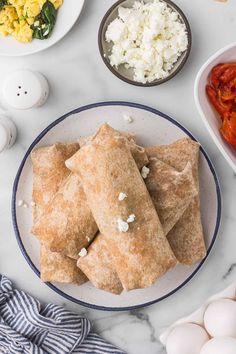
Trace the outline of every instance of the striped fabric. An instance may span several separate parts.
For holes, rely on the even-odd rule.
[[[59,306],[50,304],[43,308],[38,300],[23,292],[13,288],[11,282],[7,277],[0,275],[0,354],[68,354],[66,353],[80,354],[86,353],[93,354],[105,354],[109,353],[116,354],[124,354],[124,352],[118,349],[90,331],[91,326],[89,321],[85,318],[77,314],[70,312]]]

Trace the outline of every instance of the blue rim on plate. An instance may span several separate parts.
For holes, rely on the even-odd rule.
[[[142,109],[157,115],[171,122],[187,134],[193,140],[197,141],[197,139],[184,127],[178,122],[172,118],[156,109],[140,104],[121,101],[111,101],[109,102],[102,102],[86,105],[65,114],[53,122],[46,128],[42,131],[29,147],[21,163],[18,170],[14,181],[11,206],[13,225],[17,241],[21,251],[27,262],[34,272],[40,277],[40,273],[27,253],[21,238],[17,223],[16,214],[16,195],[21,174],[26,161],[32,150],[35,146],[52,128],[71,115],[79,113],[83,111],[103,106],[124,106]],[[206,160],[214,178],[217,197],[217,215],[215,229],[211,243],[207,250],[207,253],[204,259],[200,262],[198,266],[188,278],[184,282],[167,294],[155,300],[150,301],[146,303],[127,307],[106,307],[88,303],[77,299],[65,293],[61,290],[51,283],[44,283],[58,294],[67,299],[80,305],[94,309],[106,311],[125,311],[132,310],[148,306],[163,300],[175,293],[187,284],[201,268],[208,256],[215,242],[219,228],[221,219],[221,195],[219,182],[214,168],[207,154],[201,146],[200,149]]]

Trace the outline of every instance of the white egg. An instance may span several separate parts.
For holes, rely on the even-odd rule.
[[[214,338],[207,342],[202,348],[200,352],[200,354],[235,354],[236,352],[236,339],[231,337],[216,337],[218,338]]]
[[[192,323],[188,323],[186,324],[180,325],[174,328],[171,332],[167,339],[166,350],[168,354],[199,354],[202,347],[209,339],[208,335],[204,329],[200,326]]]
[[[204,324],[207,331],[212,337],[218,337],[227,336],[236,338],[236,302],[232,300],[228,299],[222,299],[212,303],[208,306],[204,315]]]

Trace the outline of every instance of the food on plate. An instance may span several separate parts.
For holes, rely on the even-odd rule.
[[[12,35],[17,40],[24,43],[31,42],[33,38],[42,39],[48,38],[51,34],[55,24],[56,20],[57,9],[63,4],[63,0],[1,0],[0,5],[0,33],[4,36]]]
[[[115,268],[109,251],[106,246],[106,241],[103,235],[100,232],[95,239],[89,247],[87,255],[78,259],[78,266],[82,271],[86,275],[93,285],[99,289],[115,294],[119,294],[123,291],[123,287],[121,283]]]
[[[196,324],[191,323],[187,323],[177,326],[172,330],[167,339],[166,348],[167,354],[199,354],[201,349],[205,343],[210,339],[205,329],[200,326]]]
[[[193,198],[198,193],[192,173],[192,165],[188,162],[183,170],[179,172],[175,168],[156,158],[151,158],[148,165],[150,172],[145,180],[146,185],[154,204],[162,225],[165,236],[170,231],[183,214]]]
[[[84,146],[71,158],[66,162],[66,166],[74,172],[79,174],[89,206],[100,231],[106,240],[107,248],[111,255],[118,275],[124,289],[128,290],[150,286],[169,269],[176,265],[176,260],[165,236],[159,219],[142,177],[127,145],[123,143],[122,139],[106,138],[101,141],[95,137],[93,141]],[[121,192],[125,193],[128,197],[119,202],[118,197]]]
[[[135,137],[135,135],[133,134],[128,133],[124,132],[120,132],[114,129],[107,124],[105,122],[98,130],[94,135],[80,139],[79,143],[81,147],[91,142],[96,138],[96,142],[101,142],[105,139],[109,137],[113,137],[115,140],[120,139],[124,142],[123,143],[127,145],[130,150],[133,157],[139,169],[148,164],[148,160],[147,155],[144,148],[136,144]]]
[[[48,147],[41,147],[35,150],[31,154],[31,158],[33,169],[33,184],[32,199],[33,219],[32,234],[36,231],[34,228],[40,218],[44,213],[46,207],[63,182],[70,174],[64,163],[66,159],[73,155],[79,148],[79,143],[57,143]],[[83,273],[76,268],[76,261],[66,257],[59,253],[53,253],[42,244],[41,245],[40,259],[41,267],[41,279],[44,281],[54,281],[66,283],[73,283],[82,284],[86,278]],[[40,239],[40,234],[34,234]]]
[[[227,141],[235,150],[236,148],[236,86],[236,63],[223,63],[215,66],[212,70],[210,74],[210,81],[206,88],[206,92],[209,99],[212,104],[221,117],[222,123],[220,128],[220,132],[225,141]]]
[[[40,239],[51,251],[60,252],[72,258],[77,259],[78,255],[82,248],[87,247],[97,233],[98,229],[90,209],[87,204],[85,195],[78,175],[71,173],[61,186],[57,192],[45,208],[44,212],[34,225],[33,231],[35,235],[39,235]],[[141,168],[148,162],[147,156],[144,149],[136,145],[133,136],[121,134],[106,124],[100,127],[98,134],[93,137],[86,138],[88,143],[96,137],[96,141],[105,139],[108,136],[117,139],[122,139],[122,142],[128,146],[138,166]],[[65,170],[65,160],[63,160],[62,172]],[[59,165],[57,172],[59,174]]]
[[[192,200],[186,210],[168,234],[167,237],[173,251],[176,257],[181,264],[191,265],[205,257],[206,251],[202,227],[200,209],[199,184],[198,162],[199,158],[199,144],[191,139],[185,138],[179,140],[172,144],[152,147],[146,149],[149,158],[156,158],[168,164],[180,172],[185,168],[187,163],[191,163],[196,186],[198,193]]]
[[[59,252],[72,258],[77,259],[81,249],[88,246],[93,239],[98,230],[92,214],[87,204],[85,195],[78,175],[71,173],[48,204],[43,213],[34,227],[34,233],[39,236],[41,241],[53,252]]]
[[[204,345],[200,352],[200,354],[235,354],[236,352],[236,340],[235,338],[227,337],[216,337],[218,338],[213,338]]]
[[[169,74],[181,55],[186,51],[188,44],[188,39],[186,26],[177,11],[173,9],[165,2],[158,0],[154,0],[146,3],[142,1],[135,1],[132,7],[128,8],[120,6],[118,9],[118,17],[113,20],[108,26],[105,34],[105,38],[107,42],[112,44],[111,53],[108,58],[112,66],[117,67],[123,64],[126,69],[132,68],[134,73],[133,79],[138,82],[147,83],[166,78]]]
[[[40,272],[42,281],[46,282],[50,282],[71,283],[75,283],[79,285],[83,284],[88,280],[84,274],[80,271],[76,265],[76,261],[68,257],[66,257],[59,253],[52,252],[43,245],[42,244],[40,254],[40,262],[41,268]]]
[[[192,198],[196,195],[197,191],[193,177],[191,164],[188,163],[183,171],[179,172],[172,167],[155,158],[149,161],[149,172],[145,179],[146,185],[161,221],[165,236],[179,219],[188,206]],[[78,259],[78,265],[95,287],[108,291],[119,294],[122,290],[121,284],[119,278],[108,250],[105,246],[105,240],[103,235],[98,234],[95,240],[88,249],[88,254],[84,257]],[[120,193],[117,200],[122,201],[128,197],[126,193]],[[93,267],[96,262],[97,266]]]
[[[66,167],[64,162],[76,152],[80,148],[78,143],[65,144],[61,143],[57,143],[53,145],[48,147],[41,147],[32,151],[31,155],[31,159],[33,168],[33,185],[32,198],[34,203],[33,212],[33,222],[32,231],[34,234],[34,225],[36,221],[43,213],[46,206],[53,197],[59,188],[62,182],[69,176],[70,172]]]
[[[199,144],[189,139],[182,139],[172,144],[144,149],[136,144],[134,135],[118,131],[104,123],[94,135],[81,139],[79,143],[57,143],[48,147],[40,147],[31,153],[33,169],[33,232],[41,242],[41,277],[43,281],[73,282],[82,283],[88,278],[95,287],[119,295],[123,290],[129,290],[148,287],[178,263],[192,264],[206,255],[200,220],[198,174],[198,162]]]
[[[236,338],[236,301],[229,299],[221,299],[213,302],[208,306],[204,315],[204,323],[205,327],[209,334],[213,337],[232,337]]]

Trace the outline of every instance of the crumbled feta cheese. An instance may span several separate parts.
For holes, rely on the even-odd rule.
[[[129,124],[133,122],[134,120],[132,117],[126,114],[123,114],[123,118],[125,122],[129,123]]]
[[[146,179],[149,173],[150,173],[150,169],[148,167],[144,166],[143,167],[141,171],[141,174],[144,180],[145,179]]]
[[[20,207],[28,208],[28,204],[23,200],[19,200],[17,205]]]
[[[127,223],[131,223],[134,222],[134,221],[136,217],[134,214],[133,214],[129,215],[129,216],[127,220]]]
[[[125,24],[121,19],[117,18],[115,20],[111,22],[107,29],[106,36],[106,38],[107,40],[115,42],[120,40],[122,37],[125,26]]]
[[[79,253],[80,258],[81,257],[85,257],[87,254],[87,250],[84,248],[83,247]]]
[[[24,202],[23,200],[19,200],[18,203],[19,208],[20,207],[23,206]]]
[[[118,226],[118,230],[121,232],[127,232],[129,228],[129,226],[127,222],[122,220],[123,219],[118,219],[117,222]]]
[[[134,80],[143,83],[151,82],[157,79],[162,79],[167,77],[173,66],[180,56],[187,48],[188,42],[186,25],[181,22],[179,14],[165,3],[160,0],[154,0],[151,2],[135,1],[132,8],[119,7],[117,18],[109,24],[105,36],[107,41],[113,44],[109,58],[111,65],[117,67],[123,64],[127,69],[132,68],[134,71]]]
[[[123,201],[126,197],[127,199],[127,195],[125,193],[121,192],[120,193],[118,197],[118,200],[121,201]]]
[[[44,37],[48,35],[49,33],[49,27],[43,34]]]

